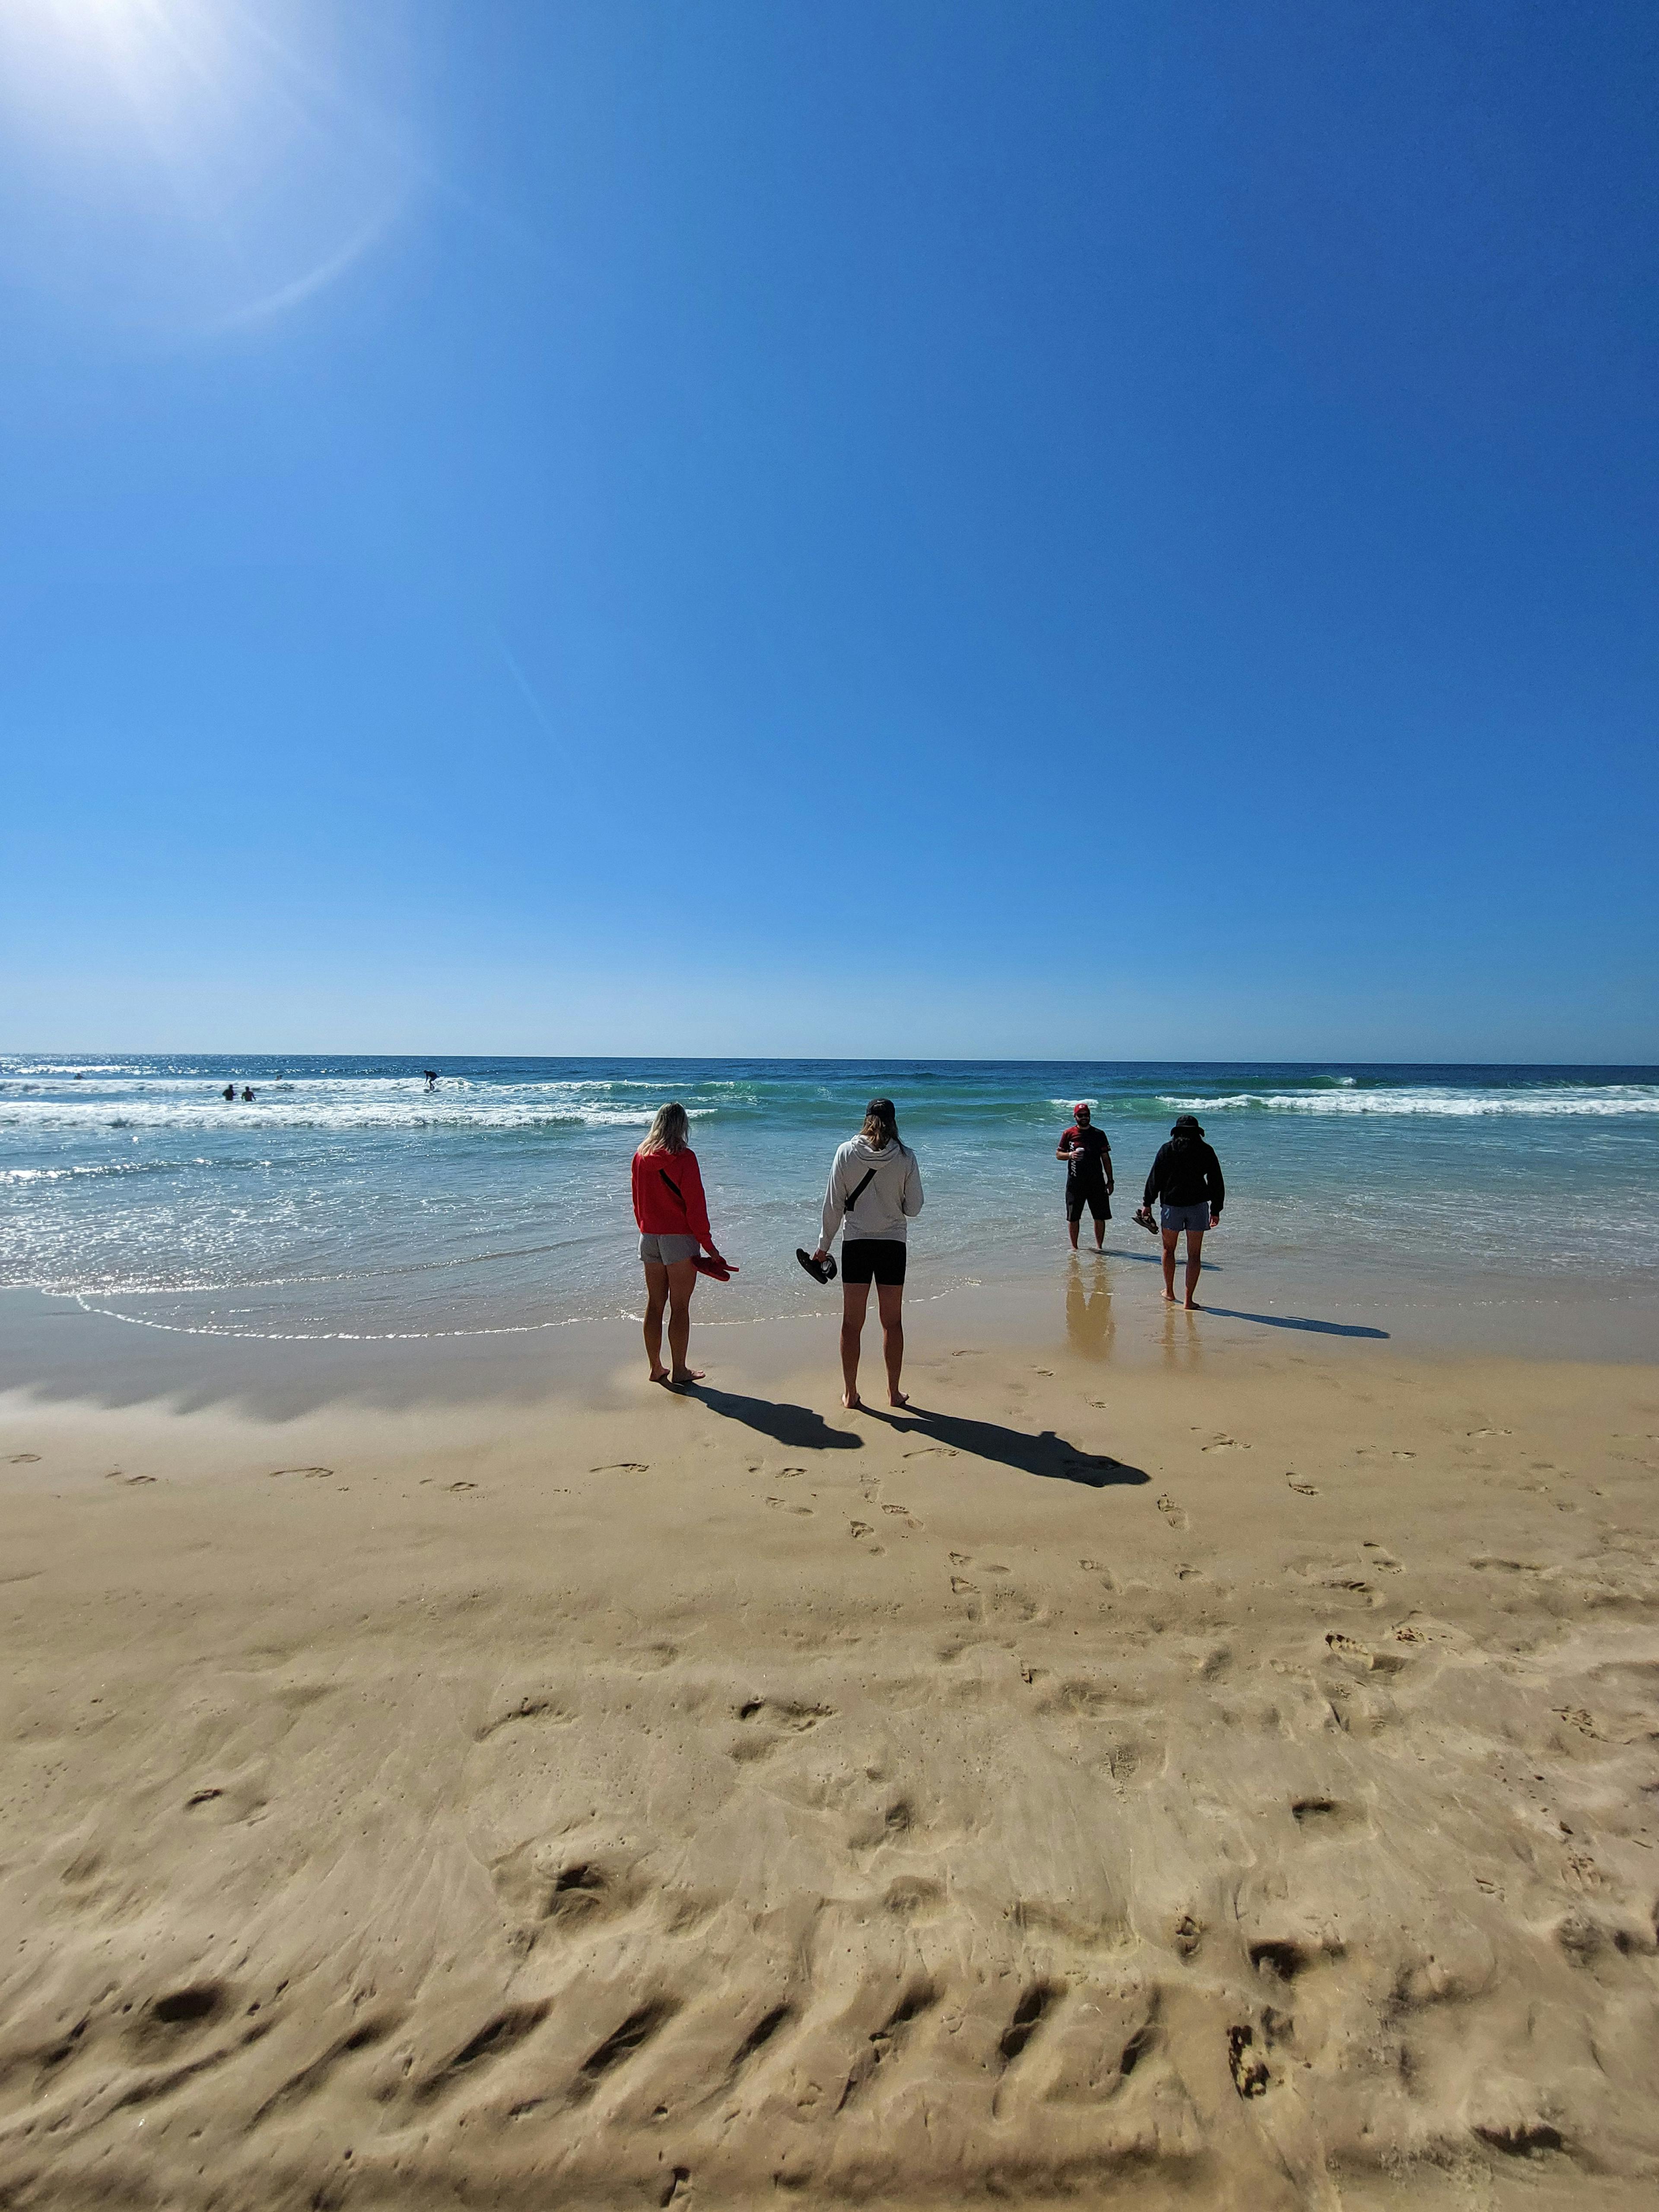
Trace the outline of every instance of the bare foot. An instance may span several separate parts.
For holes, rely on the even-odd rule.
[[[666,1383],[669,1380],[669,1370],[665,1367],[659,1366],[651,1370],[649,1377],[650,1382],[654,1384]]]
[[[1177,1302],[1173,1292],[1167,1291],[1163,1293],[1164,1302],[1174,1304]]]
[[[890,1407],[902,1408],[907,1407],[909,1401],[907,1395],[897,1391],[890,1391],[889,1402]]]
[[[705,1371],[687,1369],[672,1375],[670,1379],[673,1387],[679,1387],[704,1378]]]
[[[1198,1312],[1203,1310],[1195,1301],[1188,1299],[1184,1302],[1183,1310],[1189,1312]]]
[[[863,1410],[862,1401],[856,1391],[843,1393],[842,1404],[847,1410]]]

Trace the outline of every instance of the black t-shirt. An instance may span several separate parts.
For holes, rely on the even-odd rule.
[[[1074,1124],[1065,1132],[1060,1143],[1076,1148],[1067,1164],[1068,1179],[1074,1177],[1085,1182],[1104,1181],[1109,1163],[1109,1143],[1104,1133],[1092,1124],[1084,1128]]]

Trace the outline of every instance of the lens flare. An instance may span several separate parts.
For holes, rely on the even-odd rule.
[[[9,0],[0,10],[0,198],[13,204],[0,228],[0,269],[19,288],[89,318],[173,337],[266,325],[307,306],[361,270],[394,229],[422,173],[402,97],[408,75],[400,9],[349,11],[245,0]]]

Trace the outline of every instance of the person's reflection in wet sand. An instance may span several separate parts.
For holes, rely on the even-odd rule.
[[[1071,1349],[1082,1358],[1097,1361],[1109,1358],[1115,1326],[1109,1283],[1105,1263],[1097,1255],[1085,1263],[1073,1253],[1068,1265],[1066,1301],[1066,1329]]]
[[[1204,1348],[1202,1331],[1196,1326],[1194,1315],[1177,1304],[1164,1304],[1162,1343],[1164,1365],[1170,1369],[1194,1372],[1204,1366]]]

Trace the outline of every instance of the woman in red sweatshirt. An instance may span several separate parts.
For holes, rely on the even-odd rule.
[[[690,1301],[697,1278],[696,1259],[700,1247],[719,1258],[710,1230],[698,1163],[688,1143],[688,1119],[684,1105],[672,1101],[659,1109],[632,1163],[633,1202],[647,1285],[644,1337],[652,1381],[678,1386],[702,1379],[702,1370],[691,1370],[687,1364]],[[664,1368],[661,1358],[663,1315],[666,1304],[671,1368]]]

